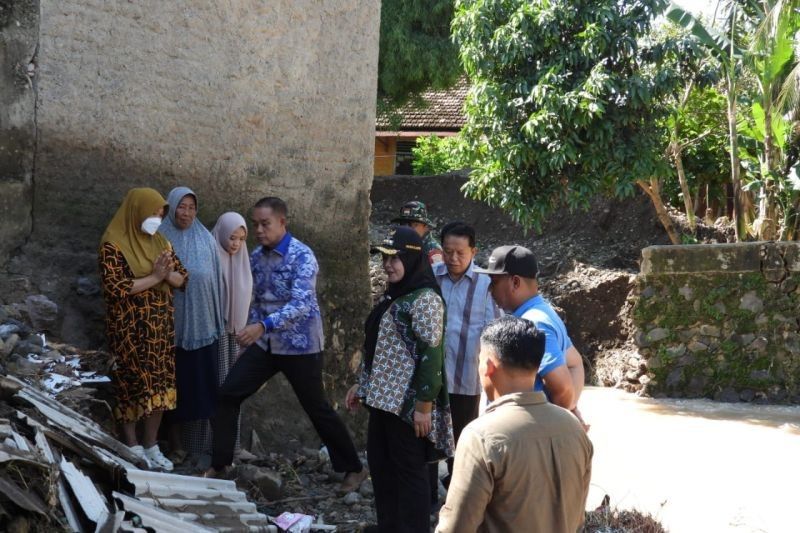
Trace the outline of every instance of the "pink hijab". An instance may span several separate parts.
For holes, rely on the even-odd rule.
[[[240,214],[233,212],[227,212],[220,216],[211,233],[216,240],[223,281],[222,286],[222,303],[225,326],[227,333],[237,333],[247,325],[248,315],[253,283],[246,243],[242,243],[241,247],[233,256],[228,252],[228,248],[230,236],[239,228],[243,228],[247,237],[247,226],[245,220]]]

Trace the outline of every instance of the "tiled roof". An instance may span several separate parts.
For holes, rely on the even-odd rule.
[[[400,130],[448,131],[456,131],[461,129],[465,123],[465,118],[463,110],[465,100],[469,85],[466,78],[461,78],[454,87],[446,90],[427,91],[422,94],[423,99],[429,105],[422,109],[416,107],[411,103],[407,104],[398,111],[402,118]],[[377,118],[376,130],[387,130],[391,128],[390,122],[386,116],[382,115]]]

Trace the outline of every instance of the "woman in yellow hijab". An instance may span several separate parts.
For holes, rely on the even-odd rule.
[[[124,441],[149,467],[170,471],[174,466],[161,452],[157,444],[157,434],[163,412],[174,408],[176,404],[174,357],[174,329],[172,289],[184,286],[188,273],[175,255],[169,242],[156,232],[165,213],[166,201],[157,191],[149,188],[136,188],[129,191],[103,235],[99,252],[99,260],[103,289],[107,310],[106,320],[108,344],[115,361],[112,373],[117,399],[114,414],[122,429]],[[136,423],[143,421],[143,439],[140,445],[136,432]]]

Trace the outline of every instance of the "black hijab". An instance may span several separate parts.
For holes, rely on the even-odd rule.
[[[388,283],[386,290],[368,316],[365,323],[364,363],[366,369],[370,371],[377,343],[381,318],[393,301],[414,291],[424,288],[429,288],[435,291],[440,297],[442,296],[440,288],[427,258],[422,252],[422,240],[412,228],[397,228],[396,232],[413,232],[419,243],[419,250],[402,250],[397,252],[404,268],[404,276],[398,283]]]

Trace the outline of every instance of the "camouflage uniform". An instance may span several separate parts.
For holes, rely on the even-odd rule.
[[[442,248],[430,231],[434,226],[428,216],[427,209],[424,203],[420,201],[412,201],[405,204],[401,209],[401,213],[399,217],[394,218],[391,222],[395,224],[406,224],[412,222],[417,222],[425,224],[429,230],[423,237],[423,252],[428,259],[431,265],[440,262],[444,261]]]

